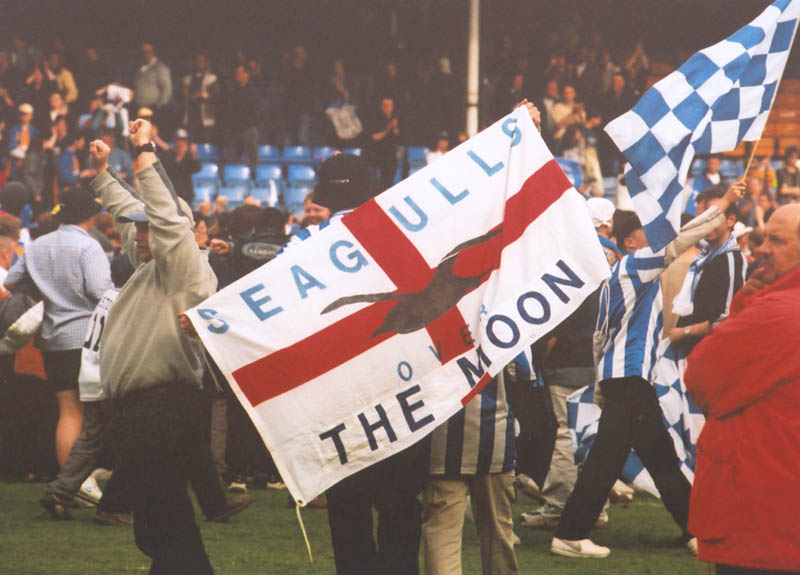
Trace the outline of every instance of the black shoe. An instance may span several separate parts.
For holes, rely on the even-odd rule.
[[[48,512],[54,520],[72,520],[73,518],[71,514],[67,508],[71,503],[53,494],[46,494],[40,501],[40,503]]]
[[[232,516],[242,511],[250,505],[253,500],[247,495],[240,496],[226,499],[225,507],[219,512],[206,518],[208,522],[223,522]]]

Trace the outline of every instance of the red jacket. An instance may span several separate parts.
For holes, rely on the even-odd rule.
[[[713,333],[698,344],[688,359],[685,382],[695,401],[708,415],[697,445],[697,462],[691,499],[689,529],[699,540],[699,559],[710,562],[778,570],[800,570],[800,267],[767,288],[749,296],[739,292],[732,302],[730,317],[715,327]]]

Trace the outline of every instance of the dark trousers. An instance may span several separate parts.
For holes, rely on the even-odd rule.
[[[199,439],[203,434],[201,419],[196,415],[201,409],[200,390],[188,385],[171,384],[134,392],[116,402],[118,424],[116,432],[118,460],[115,471],[125,477],[129,485],[131,506],[134,513],[134,531],[137,547],[152,558],[150,575],[205,575],[213,573],[194,515],[193,507],[186,488],[186,484],[198,462],[208,457],[208,445]]]
[[[797,575],[800,571],[786,571],[768,570],[753,568],[721,564],[716,564],[716,575]]]
[[[417,498],[427,481],[430,452],[430,437],[401,452],[347,478],[327,490],[328,513],[337,575],[417,575],[419,571],[418,558],[421,533],[421,505]],[[377,547],[373,538],[373,505],[378,513],[378,536]]]
[[[614,483],[621,473],[631,448],[635,450],[652,477],[666,508],[686,535],[691,485],[681,471],[672,440],[662,421],[662,413],[654,388],[644,379],[633,377],[605,380],[600,383],[605,400],[595,441],[579,474],[576,484],[565,505],[555,537],[570,540],[579,540],[587,538]]]
[[[75,442],[64,465],[54,480],[49,483],[45,489],[45,494],[52,494],[69,501],[76,495],[82,484],[97,466],[102,453],[107,446],[109,426],[111,415],[109,402],[105,401],[84,402],[83,428],[81,434]],[[102,498],[98,506],[99,510],[108,513],[121,513],[130,511],[130,507],[126,500],[124,478],[115,472],[104,489]]]

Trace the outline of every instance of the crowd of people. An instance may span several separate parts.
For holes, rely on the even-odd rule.
[[[444,154],[460,124],[445,104],[456,89],[448,61],[424,62],[400,79],[397,62],[388,62],[358,113],[370,118],[359,141],[367,157],[338,153],[320,165],[316,185],[299,219],[252,199],[231,211],[222,202],[193,204],[191,176],[199,164],[191,142],[218,142],[228,160],[253,162],[258,143],[326,143],[345,148],[354,96],[341,61],[333,62],[327,84],[308,70],[302,45],[288,52],[277,81],[267,82],[259,60],[243,58],[226,86],[211,70],[208,54],[196,54],[192,71],[173,86],[173,75],[148,42],[141,45],[141,63],[127,83],[110,73],[95,48],[70,72],[64,49],[56,44],[45,56],[17,38],[11,52],[0,51],[0,129],[6,182],[0,192],[0,381],[9,386],[18,377],[41,377],[59,404],[54,446],[57,468],[48,473],[21,463],[23,474],[50,476],[40,503],[54,519],[70,519],[70,508],[78,499],[96,504],[99,524],[134,526],[137,547],[152,558],[151,574],[213,573],[185,486],[189,483],[207,520],[222,521],[248,507],[249,496],[226,494],[224,487],[241,492],[256,483],[280,487],[280,477],[251,423],[182,313],[393,184],[400,146],[420,142]],[[797,400],[797,283],[800,272],[800,154],[791,148],[777,174],[766,157],[753,165],[745,181],[727,182],[719,173],[719,158],[710,157],[686,194],[686,222],[676,240],[658,252],[650,249],[637,215],[596,196],[586,203],[611,268],[611,279],[564,323],[533,346],[533,366],[549,391],[558,429],[553,463],[542,486],[520,473],[514,446],[514,386],[532,370],[510,365],[455,417],[419,444],[339,483],[313,504],[328,509],[337,573],[419,573],[418,549],[424,539],[426,573],[461,573],[461,529],[468,504],[477,527],[484,575],[518,573],[511,509],[517,487],[540,492],[545,506],[520,518],[522,528],[555,529],[550,551],[568,557],[606,557],[611,550],[590,541],[590,530],[607,522],[607,498],[630,500],[632,491],[617,481],[631,448],[641,456],[689,549],[724,573],[800,572],[795,535],[800,504],[792,484],[800,454],[790,406]],[[618,150],[601,134],[604,123],[630,108],[647,81],[648,57],[639,42],[619,66],[595,37],[568,55],[556,34],[542,66],[520,55],[509,38],[497,55],[487,119],[501,116],[531,93],[541,93],[540,107],[526,106],[553,152],[577,159],[586,173],[584,195],[599,196],[593,184],[622,169]],[[709,419],[699,445],[694,488],[682,472],[653,387],[661,338],[669,341],[683,381]],[[572,462],[565,398],[590,383],[603,410],[595,443],[581,469]],[[756,332],[775,345],[770,353],[755,357],[746,340]],[[101,493],[95,469],[107,465],[114,470]],[[497,440],[491,445],[474,440],[486,427]],[[378,511],[378,542],[373,540],[372,507]],[[23,322],[40,301],[40,321]]]

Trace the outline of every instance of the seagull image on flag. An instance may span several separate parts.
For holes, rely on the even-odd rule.
[[[629,162],[625,175],[628,191],[640,218],[649,244],[657,252],[677,236],[683,203],[683,191],[690,165],[696,154],[708,154],[734,150],[741,141],[757,141],[761,137],[795,36],[800,7],[800,0],[776,0],[751,22],[721,42],[697,52],[678,69],[661,80],[645,93],[632,109],[609,123],[605,130]]]
[[[420,171],[318,231],[186,313],[257,428],[293,497],[301,506],[338,481],[419,441],[463,408],[510,361],[571,314],[610,273],[582,196],[575,190],[544,143],[525,107],[521,107]]]

